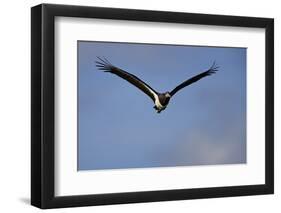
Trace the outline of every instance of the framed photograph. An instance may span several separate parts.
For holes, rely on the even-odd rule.
[[[31,8],[31,58],[32,94],[31,187],[31,204],[40,208],[52,208],[174,200],[267,194],[272,194],[274,190],[274,154],[273,150],[274,128],[274,20],[269,18],[244,17],[157,11],[119,9],[95,7],[43,4]]]

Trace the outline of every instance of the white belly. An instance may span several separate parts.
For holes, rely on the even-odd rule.
[[[159,109],[160,109],[164,108],[163,104],[162,106],[158,98],[156,98],[155,102],[155,106]]]

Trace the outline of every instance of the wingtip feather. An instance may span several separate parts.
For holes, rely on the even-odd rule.
[[[214,61],[212,65],[209,69],[208,71],[208,75],[214,74],[218,71],[220,67],[217,65],[216,61]]]
[[[97,56],[97,59],[99,60],[95,61],[96,65],[96,67],[99,69],[97,70],[101,70],[105,72],[110,72],[113,66],[103,55],[103,58],[99,56]]]

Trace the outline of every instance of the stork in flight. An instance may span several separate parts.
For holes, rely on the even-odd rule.
[[[205,77],[215,73],[220,68],[216,65],[215,61],[212,65],[208,70],[201,73],[187,80],[175,87],[172,91],[168,91],[164,93],[160,93],[156,91],[143,81],[134,75],[123,70],[113,65],[105,58],[96,57],[100,60],[95,62],[98,69],[107,72],[114,74],[122,78],[132,84],[138,88],[151,98],[155,104],[153,108],[159,113],[166,108],[172,96],[175,95],[178,91],[191,84]]]

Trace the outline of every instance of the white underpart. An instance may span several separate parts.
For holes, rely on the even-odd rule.
[[[159,109],[165,108],[164,107],[160,102],[158,96],[155,98],[155,106]]]
[[[165,108],[161,105],[161,104],[159,100],[159,98],[157,94],[152,90],[148,87],[145,87],[151,92],[149,93],[153,94],[155,101],[156,102],[154,102],[156,107],[159,109]]]

